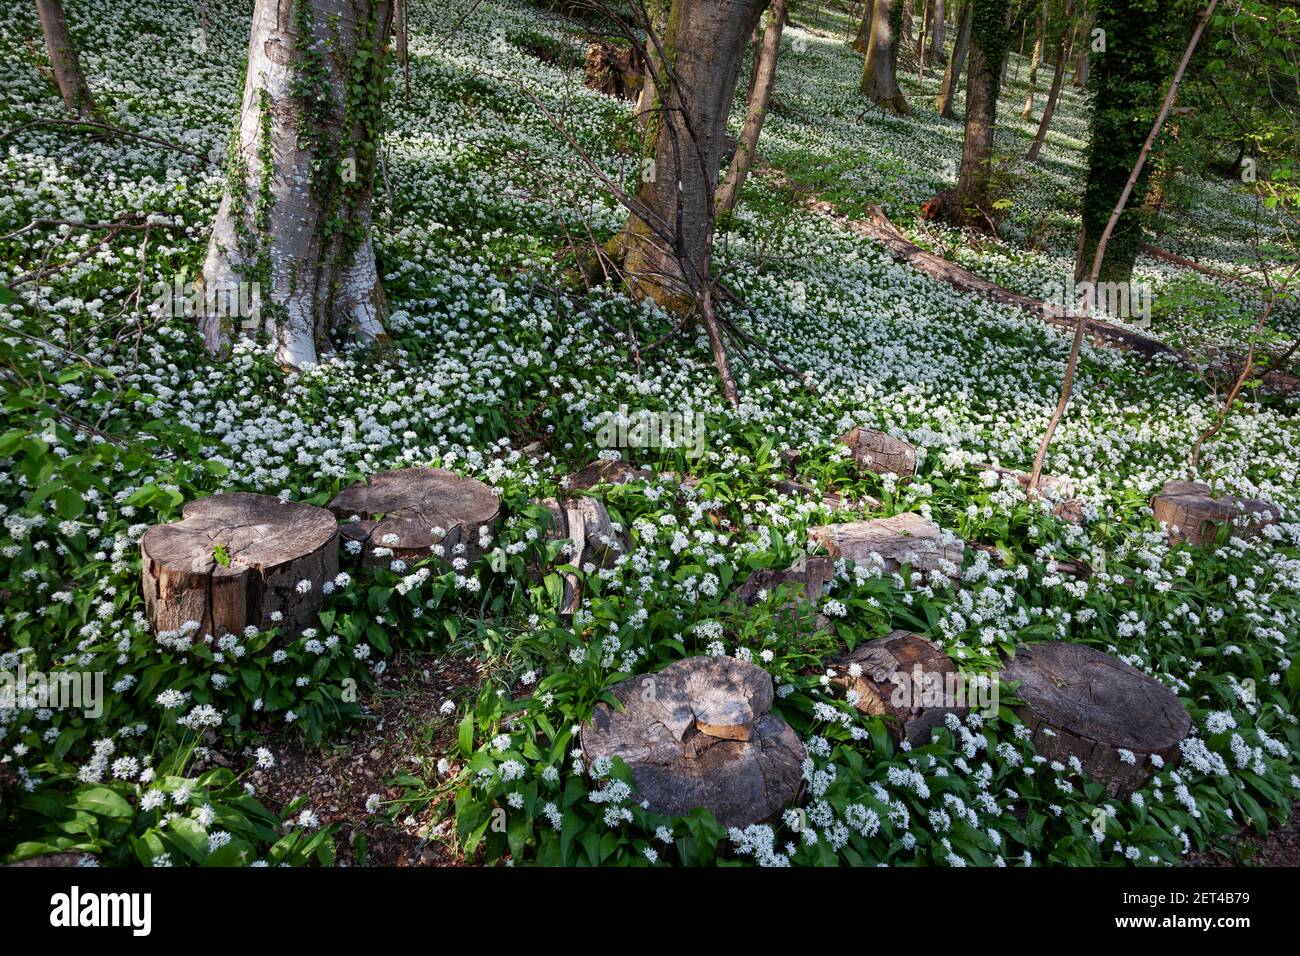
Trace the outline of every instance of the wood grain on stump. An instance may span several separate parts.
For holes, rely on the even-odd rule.
[[[915,447],[906,442],[874,429],[858,427],[851,430],[841,437],[840,441],[851,449],[853,460],[860,470],[871,471],[880,474],[893,474],[905,478],[915,474],[917,456]]]
[[[897,572],[905,562],[914,570],[928,574],[945,573],[955,577],[960,573],[965,546],[958,540],[944,541],[940,527],[914,513],[907,513],[888,518],[818,526],[809,529],[809,538],[825,547],[831,556],[870,566],[876,565],[872,555],[879,555],[886,573]],[[956,570],[941,566],[948,561]]]
[[[201,625],[196,637],[229,633],[240,635],[248,625],[264,629],[274,626],[273,612],[284,615],[278,625],[291,634],[311,624],[323,599],[321,584],[338,573],[338,529],[333,515],[318,507],[251,493],[227,493],[190,501],[183,506],[181,521],[150,527],[141,538],[143,588],[147,613],[156,632],[175,631],[191,620]],[[308,580],[311,589],[299,592],[299,583]]]
[[[1002,668],[1001,680],[1022,682],[1011,693],[1025,702],[1016,712],[1033,732],[1036,751],[1050,760],[1068,761],[1071,756],[1079,758],[1087,775],[1104,786],[1111,797],[1123,797],[1142,786],[1155,770],[1151,755],[1158,755],[1168,767],[1174,765],[1180,753],[1179,745],[1191,730],[1191,718],[1177,697],[1167,687],[1132,667],[1089,646],[1064,642],[1019,646],[1015,658]]]
[[[871,715],[881,716],[895,741],[906,740],[918,746],[930,743],[931,730],[942,725],[948,713],[963,715],[969,707],[956,666],[948,655],[925,638],[897,629],[888,635],[859,645],[847,654],[830,660],[830,665],[838,674],[831,680],[831,684],[856,695],[856,709]]]
[[[580,569],[590,566],[605,568],[612,566],[619,556],[627,552],[628,543],[626,537],[614,528],[605,505],[597,499],[589,497],[579,497],[562,501],[547,499],[541,502],[551,515],[552,526],[547,539],[569,541],[571,546],[568,555],[561,554],[557,559],[556,564],[570,564]],[[564,591],[560,609],[560,614],[571,615],[581,605],[582,587],[580,579],[574,573],[563,573]]]
[[[481,528],[494,529],[501,513],[500,499],[486,484],[442,469],[414,467],[380,472],[363,482],[344,488],[327,506],[340,521],[340,531],[345,539],[362,543],[362,562],[385,565],[395,558],[410,562],[429,558],[435,545],[444,546],[444,563],[450,563],[454,557],[463,557],[471,563],[483,554],[479,542]],[[392,555],[375,556],[376,548],[387,548]],[[457,551],[457,545],[464,545],[463,551]]]
[[[1150,499],[1155,518],[1166,526],[1170,546],[1186,541],[1196,545],[1212,545],[1221,526],[1231,526],[1230,536],[1249,538],[1266,525],[1277,523],[1281,517],[1280,510],[1267,502],[1228,495],[1213,498],[1209,485],[1197,482],[1169,481],[1163,487],[1162,492]],[[1236,524],[1238,518],[1246,518],[1247,522],[1240,526]]]
[[[806,750],[794,731],[771,711],[775,695],[770,675],[760,667],[728,657],[691,657],[674,663],[655,674],[637,676],[611,688],[622,710],[598,703],[591,719],[581,728],[580,741],[586,759],[621,757],[630,767],[640,801],[646,801],[653,813],[677,816],[703,806],[725,827],[742,827],[770,820],[798,796]]]

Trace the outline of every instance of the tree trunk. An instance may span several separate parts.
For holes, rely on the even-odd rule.
[[[860,86],[861,92],[877,105],[897,116],[909,113],[908,105],[897,85],[896,76],[902,14],[902,0],[874,0],[871,32]]]
[[[1090,68],[1091,33],[1093,22],[1093,15],[1089,12],[1080,24],[1079,37],[1076,43],[1077,53],[1072,84],[1076,88],[1086,88],[1088,83]]]
[[[383,299],[371,238],[372,195],[380,132],[385,47],[393,12],[388,0],[257,0],[254,10],[245,87],[237,131],[228,162],[227,180],[203,271],[205,306],[201,324],[206,347],[221,353],[238,334],[262,336],[276,347],[278,361],[298,368],[315,363],[345,337],[371,342],[383,337]],[[235,296],[258,303],[250,314],[226,306]]]
[[[76,49],[71,40],[61,0],[36,0],[36,5],[49,58],[57,87],[69,114],[79,119],[86,119],[95,116],[95,108],[89,85],[81,69]]]
[[[937,66],[946,63],[945,39],[946,0],[932,0],[933,5],[930,20],[930,39],[929,48],[931,61]]]
[[[1055,51],[1053,78],[1044,111],[1033,142],[1026,156],[1028,163],[1037,161],[1058,102],[1064,76],[1067,59],[1065,48],[1068,38],[1072,32],[1069,27],[1069,21],[1073,8],[1073,0],[1067,0],[1065,10],[1065,20],[1057,40]]]
[[[1007,34],[1005,15],[1010,0],[971,0],[973,14],[967,83],[966,111],[963,152],[954,202],[946,217],[968,227],[989,230],[992,211],[988,192],[991,174],[992,149],[999,87],[998,80],[1005,54]]]
[[[949,119],[957,118],[953,109],[954,96],[959,84],[962,70],[969,50],[972,16],[972,0],[967,0],[960,14],[957,38],[955,42],[953,54],[947,65],[939,94],[935,97],[935,104],[942,117]]]
[[[651,118],[647,146],[653,163],[651,174],[639,190],[620,240],[624,257],[624,270],[635,295],[648,295],[668,310],[685,312],[695,308],[708,285],[714,229],[715,192],[727,120],[740,68],[744,46],[767,0],[674,0],[661,41],[666,60],[656,72],[664,107]]]
[[[1038,72],[1041,63],[1046,33],[1048,27],[1049,5],[1050,0],[1043,0],[1043,5],[1038,17],[1036,38],[1031,57],[1028,79],[1028,89],[1025,102],[1020,115],[1022,119],[1030,119],[1032,115]]]
[[[746,114],[737,148],[727,173],[718,191],[716,202],[716,214],[719,218],[730,212],[734,207],[753,161],[772,91],[786,12],[786,0],[772,0],[768,13],[759,53],[754,65],[750,96],[748,100]]]
[[[635,115],[644,127],[650,125],[651,115],[657,108],[657,94],[656,79],[659,75],[660,59],[656,38],[662,44],[667,15],[667,8],[663,0],[646,0],[645,7],[649,23],[649,29],[645,47],[645,58],[643,82],[636,106]]]
[[[863,54],[867,52],[872,25],[873,11],[873,0],[866,0],[863,13],[852,48],[858,53]]]

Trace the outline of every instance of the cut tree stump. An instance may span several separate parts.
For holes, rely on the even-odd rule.
[[[563,500],[547,499],[540,502],[551,514],[552,527],[548,534],[548,540],[568,540],[571,544],[570,554],[557,557],[557,564],[570,564],[581,569],[593,565],[597,568],[611,567],[619,556],[627,552],[627,538],[614,528],[605,505],[597,499],[588,496]],[[563,573],[564,589],[560,610],[560,614],[571,615],[581,604],[582,582],[574,573]]]
[[[620,47],[604,41],[595,41],[588,46],[585,62],[586,86],[607,96],[635,100],[639,96],[643,81],[643,71],[640,57],[634,49]]]
[[[1282,516],[1278,508],[1263,501],[1227,495],[1214,499],[1208,485],[1196,482],[1171,481],[1165,483],[1161,493],[1150,500],[1156,520],[1166,525],[1170,546],[1186,541],[1196,545],[1213,545],[1220,525],[1232,526],[1231,535],[1244,538],[1254,535],[1265,525],[1278,523]],[[1236,523],[1241,518],[1249,519],[1243,524]]]
[[[794,606],[806,600],[816,605],[835,576],[834,561],[826,556],[808,556],[798,560],[786,569],[761,569],[751,574],[733,593],[732,598],[747,606],[752,606],[760,601],[760,593],[772,594],[783,585],[790,585],[791,599],[784,607]]]
[[[775,695],[770,675],[758,666],[729,657],[696,657],[677,661],[657,673],[637,676],[616,684],[611,690],[622,706],[621,711],[599,702],[590,720],[581,726],[580,741],[586,760],[620,757],[629,765],[637,791],[637,800],[646,802],[651,812],[676,817],[703,806],[725,827],[743,827],[772,819],[799,795],[806,750],[794,731],[771,711]]]
[[[964,544],[959,540],[947,540],[938,526],[914,513],[905,513],[895,517],[817,526],[809,529],[809,538],[824,547],[832,557],[845,559],[867,566],[875,564],[874,554],[879,556],[884,572],[894,573],[907,563],[915,571],[928,574],[943,573],[955,578],[959,576],[964,553]],[[943,562],[950,562],[956,569],[942,567]]]
[[[588,491],[600,485],[618,485],[641,481],[649,481],[653,479],[653,473],[646,469],[639,469],[621,460],[608,460],[603,459],[593,462],[568,479],[568,483],[564,488],[568,492]]]
[[[321,584],[338,573],[338,529],[333,514],[322,508],[251,493],[225,493],[185,503],[180,521],[151,527],[141,538],[142,576],[146,610],[156,632],[173,632],[192,620],[200,625],[196,638],[227,633],[241,635],[249,625],[262,630],[278,625],[271,617],[277,611],[284,617],[278,624],[290,635],[313,623],[323,599]],[[299,584],[307,581],[311,589],[299,592]]]
[[[1012,693],[1025,702],[1016,712],[1031,730],[1037,752],[1048,759],[1067,762],[1072,755],[1079,759],[1087,776],[1104,785],[1109,796],[1121,799],[1141,787],[1156,769],[1150,758],[1157,754],[1167,767],[1175,764],[1180,754],[1180,744],[1190,732],[1192,720],[1180,701],[1167,687],[1132,667],[1089,646],[1064,642],[1019,646],[1015,658],[1002,667],[1001,680],[1022,682]]]
[[[456,557],[463,557],[471,564],[484,553],[479,544],[480,528],[494,529],[502,511],[499,498],[486,484],[442,469],[415,467],[379,472],[363,482],[345,488],[327,505],[340,522],[340,532],[345,540],[361,542],[363,564],[386,564],[395,558],[410,562],[430,558],[435,544],[444,546],[443,564],[448,564]],[[376,555],[376,549],[387,549],[392,553]]]
[[[932,729],[942,725],[948,713],[964,716],[968,708],[964,685],[951,658],[929,640],[903,630],[897,630],[885,636],[859,645],[847,654],[832,659],[829,664],[838,674],[831,679],[831,684],[857,696],[854,706],[863,713],[882,717],[889,731],[896,741],[906,740],[916,747],[929,743]]]
[[[917,455],[915,447],[906,442],[874,429],[863,427],[856,427],[841,437],[840,441],[851,449],[853,461],[861,471],[869,471],[881,474],[894,474],[903,478],[915,475]]]

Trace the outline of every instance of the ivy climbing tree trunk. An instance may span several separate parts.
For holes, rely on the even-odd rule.
[[[940,193],[926,204],[926,215],[931,218],[943,218],[966,227],[987,231],[993,228],[993,211],[989,192],[992,170],[993,146],[1000,73],[1007,46],[1008,28],[1006,22],[1009,0],[971,0],[971,27],[963,149],[956,190]]]
[[[908,105],[897,84],[896,75],[903,14],[903,0],[874,0],[872,11],[872,22],[860,87],[862,93],[874,103],[897,116],[909,113]]]
[[[382,121],[384,54],[393,12],[388,0],[255,0],[243,99],[227,162],[227,180],[203,269],[204,313],[200,321],[206,347],[221,354],[241,334],[270,342],[282,364],[301,367],[315,363],[345,340],[371,341],[383,337],[384,300],[371,239],[372,195]],[[228,306],[235,300],[258,302],[251,316]]]
[[[36,6],[45,43],[56,85],[70,115],[79,119],[86,119],[94,116],[95,108],[90,87],[81,68],[76,49],[71,40],[61,0],[36,0]]]
[[[771,0],[759,51],[753,67],[753,77],[744,121],[735,154],[725,177],[717,192],[716,215],[720,218],[733,210],[752,164],[773,88],[781,38],[786,16],[786,0]]]
[[[716,186],[726,126],[746,43],[765,6],[767,0],[673,0],[659,44],[661,60],[655,72],[656,97],[664,106],[654,112],[646,134],[650,173],[632,201],[627,223],[619,238],[625,276],[634,294],[649,296],[668,310],[685,313],[700,309],[707,326],[713,326],[710,299],[705,310],[705,293],[709,291]]]
[[[955,93],[959,86],[962,71],[969,49],[972,13],[972,0],[966,0],[959,17],[957,37],[954,44],[953,54],[947,65],[939,93],[935,99],[935,104],[941,116],[948,119],[956,119],[954,104]]]
[[[1076,282],[1088,275],[1100,235],[1133,168],[1169,75],[1169,57],[1159,54],[1168,46],[1169,23],[1175,20],[1175,0],[1098,0],[1095,6],[1096,24],[1108,39],[1105,50],[1095,51],[1090,84],[1092,99],[1082,219],[1075,269]],[[1113,231],[1100,276],[1100,281],[1128,283],[1143,240],[1141,203],[1126,207]],[[1151,169],[1144,164],[1133,189],[1139,196],[1146,194]]]

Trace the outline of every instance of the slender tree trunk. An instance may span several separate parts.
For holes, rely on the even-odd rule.
[[[57,87],[69,114],[79,119],[86,119],[95,116],[95,108],[90,87],[81,69],[76,49],[71,40],[61,0],[36,0],[36,5],[49,58]]]
[[[992,211],[988,190],[991,176],[992,149],[999,87],[998,80],[1007,45],[1005,18],[1009,0],[971,0],[973,9],[967,85],[965,126],[962,157],[956,191],[951,204],[944,212],[945,217],[971,228],[989,231]]]
[[[1095,304],[1096,289],[1101,273],[1107,246],[1128,201],[1141,178],[1145,162],[1171,109],[1188,64],[1217,5],[1218,0],[1211,0],[1200,17],[1179,62],[1154,123],[1139,152],[1124,187],[1096,244],[1085,290],[1083,307],[1076,319],[1075,333],[1067,363],[1060,397],[1040,443],[1026,491],[1030,497],[1036,494],[1050,443],[1070,401],[1079,358],[1091,311]]]
[[[967,0],[962,9],[959,19],[957,36],[954,46],[953,54],[947,65],[939,94],[935,97],[935,104],[941,116],[948,119],[956,119],[953,105],[956,91],[959,86],[962,70],[969,50],[972,15],[972,0]]]
[[[745,117],[735,154],[726,175],[718,189],[716,204],[716,214],[720,219],[734,208],[752,164],[768,107],[773,86],[786,12],[786,0],[771,0],[760,49],[754,64],[753,79]]]
[[[1076,58],[1072,83],[1075,88],[1086,88],[1088,83],[1090,68],[1091,32],[1094,20],[1093,14],[1089,12],[1080,23],[1079,37],[1076,43]]]
[[[388,0],[255,0],[247,72],[238,126],[230,151],[226,187],[214,225],[203,273],[205,307],[201,326],[207,348],[222,353],[237,335],[256,335],[274,344],[281,363],[298,367],[314,364],[342,339],[381,339],[384,303],[371,238],[372,194],[382,120],[384,53],[393,13]],[[231,311],[229,302],[243,300],[250,285],[258,305],[253,316]]]
[[[393,0],[394,6],[394,14],[395,50],[398,63],[402,69],[404,102],[409,106],[410,98],[409,49],[408,0]]]
[[[946,52],[945,47],[946,37],[945,32],[946,0],[932,0],[933,5],[930,28],[930,41],[929,48],[931,61],[937,66],[946,64]]]
[[[909,111],[908,105],[897,85],[896,72],[898,58],[902,12],[902,0],[875,0],[873,7],[872,26],[860,87],[862,93],[882,108],[897,115],[906,115]]]
[[[1072,33],[1068,23],[1073,10],[1073,0],[1067,0],[1065,10],[1065,20],[1056,43],[1053,76],[1046,104],[1033,142],[1026,156],[1027,162],[1036,162],[1042,148],[1056,108],[1063,83],[1066,63],[1068,59],[1065,53],[1066,40]]]
[[[675,0],[666,21],[661,43],[666,59],[655,72],[664,108],[653,113],[646,142],[653,173],[640,187],[619,242],[624,256],[624,273],[635,295],[648,296],[669,310],[686,313],[700,306],[702,294],[709,285],[716,185],[728,117],[746,44],[767,0]]]
[[[872,25],[873,13],[873,0],[866,0],[863,13],[852,48],[858,53],[863,54],[867,52]]]
[[[1028,89],[1025,102],[1020,115],[1022,119],[1030,119],[1032,115],[1039,67],[1041,63],[1049,17],[1049,0],[1043,0],[1043,4],[1038,16],[1036,38],[1031,57],[1028,79]]]

